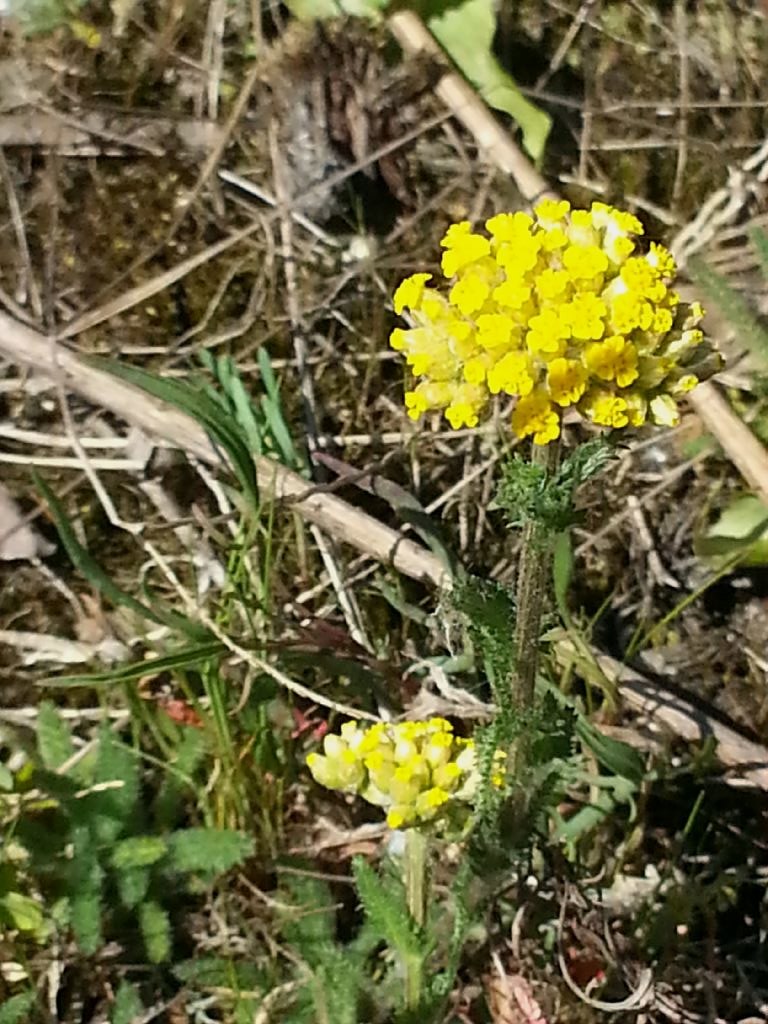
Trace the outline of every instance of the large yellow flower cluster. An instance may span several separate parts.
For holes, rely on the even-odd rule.
[[[649,416],[656,423],[673,426],[679,418],[676,400],[718,367],[698,327],[704,313],[699,304],[685,305],[670,286],[677,270],[672,255],[661,245],[651,244],[648,253],[637,254],[633,236],[642,234],[642,224],[632,215],[596,201],[589,210],[572,210],[566,201],[544,200],[535,207],[533,217],[522,212],[497,214],[486,222],[487,235],[473,232],[468,221],[452,225],[442,240],[442,272],[450,282],[445,293],[428,285],[432,275],[419,272],[402,281],[394,296],[395,312],[407,316],[411,328],[392,331],[391,346],[405,354],[413,375],[421,380],[404,396],[409,415],[416,419],[427,410],[442,409],[453,428],[474,427],[491,396],[502,393],[518,398],[511,420],[514,432],[543,446],[559,435],[562,410],[572,406],[593,423],[613,428],[642,425]]]
[[[338,734],[327,734],[323,743],[324,754],[312,753],[307,758],[307,764],[316,781],[327,788],[361,795],[368,802],[386,809],[388,825],[393,828],[417,826],[433,820],[446,812],[453,801],[469,801],[474,794],[479,781],[474,741],[454,736],[452,725],[441,717],[425,721],[408,721],[397,724],[381,723],[363,729],[354,721],[345,723]]]

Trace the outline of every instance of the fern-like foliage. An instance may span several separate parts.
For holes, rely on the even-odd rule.
[[[8,998],[0,1007],[0,1024],[25,1024],[29,1019],[29,1015],[36,1001],[36,994],[34,990],[28,990]]]
[[[363,906],[368,924],[373,933],[378,934],[402,958],[423,953],[426,939],[416,928],[408,912],[402,882],[398,876],[380,877],[363,857],[356,857],[352,863],[357,892]]]
[[[610,442],[602,436],[578,445],[567,456],[554,474],[550,475],[544,467],[517,457],[508,458],[503,464],[495,502],[505,512],[509,526],[520,527],[531,521],[539,522],[549,534],[559,533],[579,521],[573,502],[574,492],[579,485],[603,469],[614,453]]]
[[[53,705],[44,703],[39,716],[36,769],[30,781],[43,798],[30,806],[16,823],[16,837],[29,854],[29,873],[46,899],[60,907],[62,922],[68,924],[83,954],[94,955],[126,917],[138,923],[138,930],[151,963],[161,963],[171,958],[175,911],[179,906],[178,894],[186,888],[196,888],[245,861],[254,851],[253,838],[230,829],[202,828],[178,828],[170,833],[152,819],[144,802],[137,754],[106,725],[98,731],[94,748],[87,758],[71,758],[75,747],[69,728]],[[195,743],[187,751],[187,761],[194,763],[201,750]]]
[[[343,944],[337,941],[334,903],[327,884],[312,877],[294,876],[288,880],[287,889],[296,909],[285,921],[282,929],[284,938],[304,961],[311,973],[299,975],[300,987],[291,1009],[283,1019],[290,1022],[338,1021],[342,1024],[356,1024],[367,1017],[362,1016],[365,991],[371,985],[365,965],[372,944]]]
[[[515,613],[515,601],[511,590],[500,584],[473,576],[466,575],[463,579],[457,581],[451,594],[451,599],[455,608],[464,617],[472,646],[481,663],[492,688],[496,690],[498,682],[504,679],[515,663],[514,629]]]
[[[150,962],[157,964],[166,961],[170,958],[172,941],[171,936],[171,922],[167,912],[156,900],[146,900],[139,905],[139,924],[146,951]]]
[[[74,754],[75,749],[70,732],[62,718],[50,701],[43,701],[38,709],[37,728],[37,747],[40,759],[43,765],[52,771],[56,771],[63,764]]]
[[[254,853],[254,841],[251,837],[235,830],[211,828],[190,828],[177,831],[169,837],[169,868],[173,871],[181,873],[199,872],[206,874],[221,874],[240,864]]]
[[[123,980],[118,987],[110,1015],[110,1024],[133,1024],[136,1019],[143,1015],[145,1007],[135,986]]]

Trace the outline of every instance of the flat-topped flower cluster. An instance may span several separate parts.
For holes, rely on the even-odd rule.
[[[378,723],[365,729],[353,720],[345,723],[338,734],[326,734],[323,743],[324,754],[312,753],[307,758],[307,764],[316,781],[327,788],[360,795],[369,802],[386,810],[387,823],[392,828],[403,828],[425,824],[446,813],[454,801],[470,801],[476,791],[479,781],[474,740],[455,737],[451,723],[440,717],[425,721],[408,721],[396,724]]]
[[[409,415],[416,420],[427,410],[442,409],[453,428],[474,427],[492,395],[503,393],[518,398],[511,418],[514,432],[543,446],[559,436],[562,410],[575,406],[581,415],[596,424],[616,428],[641,425],[648,420],[672,426],[680,419],[676,400],[719,366],[698,326],[704,313],[698,303],[684,304],[671,286],[677,270],[670,251],[653,242],[646,254],[636,254],[634,236],[644,233],[636,217],[597,201],[588,210],[572,210],[566,201],[545,200],[536,205],[533,217],[522,212],[497,214],[484,223],[488,235],[474,232],[466,221],[452,225],[442,240],[442,272],[449,283],[445,293],[429,284],[433,275],[419,272],[403,280],[394,295],[395,312],[407,316],[411,328],[392,331],[391,346],[404,354],[417,383],[404,396]]]

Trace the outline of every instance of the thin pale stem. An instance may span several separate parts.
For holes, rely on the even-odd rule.
[[[427,837],[420,828],[410,828],[405,831],[404,877],[408,910],[414,923],[419,930],[423,929],[426,920],[428,879],[427,874]],[[406,1005],[409,1010],[416,1010],[421,1003],[423,980],[423,957],[419,954],[409,954],[405,960]]]
[[[524,526],[517,582],[517,602],[515,632],[516,663],[513,684],[513,699],[519,712],[525,713],[533,709],[535,684],[538,666],[542,616],[551,578],[551,539],[549,527],[537,519],[532,517]],[[545,446],[532,445],[531,462],[543,468],[548,477],[553,476],[559,464],[560,446],[558,441]],[[522,766],[518,755],[518,768]]]

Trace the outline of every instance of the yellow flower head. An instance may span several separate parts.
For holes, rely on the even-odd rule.
[[[468,801],[477,789],[478,775],[473,741],[454,736],[451,724],[441,717],[425,721],[378,724],[363,729],[357,722],[345,722],[338,734],[328,734],[323,741],[323,754],[309,753],[306,763],[316,781],[327,788],[360,795],[369,802],[384,809],[390,828],[402,828],[423,825],[459,808]],[[499,771],[493,781],[499,785],[503,784],[503,772]],[[496,759],[500,767],[505,763],[500,752]]]
[[[475,231],[467,220],[451,226],[442,239],[443,288],[431,283],[431,274],[414,273],[398,286],[393,301],[395,312],[406,316],[410,326],[393,330],[390,345],[403,354],[416,381],[404,397],[409,417],[417,419],[429,410],[442,410],[453,428],[476,426],[492,395],[503,393],[516,399],[511,428],[520,437],[531,436],[536,444],[547,444],[559,435],[562,410],[572,407],[596,425],[612,428],[642,425],[648,418],[665,426],[678,420],[677,399],[718,368],[718,361],[698,328],[704,313],[699,303],[684,304],[672,287],[677,270],[673,256],[662,246],[652,242],[645,254],[635,246],[643,228],[635,216],[602,203],[593,203],[589,210],[573,210],[567,202],[547,199],[536,205],[532,216],[522,212],[497,214],[485,222],[485,232]]]

